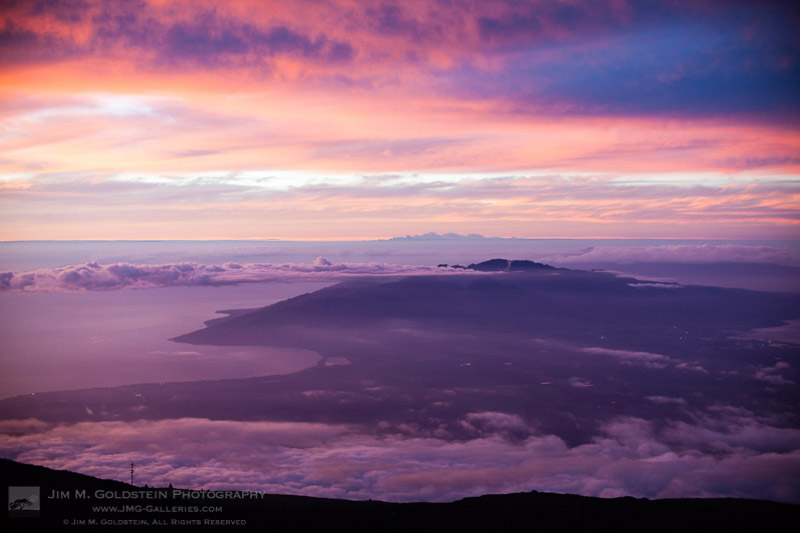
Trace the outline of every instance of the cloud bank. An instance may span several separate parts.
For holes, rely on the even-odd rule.
[[[800,430],[769,425],[745,410],[722,406],[713,413],[696,415],[693,422],[669,422],[663,427],[639,418],[620,418],[607,422],[593,442],[570,448],[557,436],[539,434],[519,416],[492,412],[471,413],[461,422],[475,437],[465,441],[452,441],[445,435],[382,435],[339,425],[294,423],[217,421],[189,418],[156,421],[79,423],[72,425],[53,425],[34,420],[0,422],[0,454],[10,459],[124,481],[128,462],[136,462],[139,484],[190,488],[260,490],[271,492],[355,499],[375,498],[392,501],[447,501],[473,495],[536,490],[606,497],[630,496],[656,498],[693,497],[748,497],[800,503]]]
[[[451,274],[464,272],[423,265],[407,265],[382,262],[332,262],[322,256],[309,263],[261,263],[227,262],[216,264],[185,262],[146,264],[123,262],[104,264],[94,261],[55,268],[20,271],[0,271],[0,291],[73,291],[208,285],[218,285],[270,281],[319,280],[336,280],[355,275],[388,275]],[[676,245],[604,247],[591,247],[574,252],[533,256],[538,261],[564,267],[581,268],[606,264],[659,263],[703,264],[720,263],[761,263],[795,265],[800,264],[800,257],[792,250],[780,247],[733,244],[715,244],[687,245]],[[631,283],[632,287],[646,288],[681,289],[681,284],[654,282]],[[519,254],[524,244],[525,240],[509,240],[509,249],[504,251],[486,250],[487,254]]]
[[[458,274],[458,271],[425,266],[414,266],[372,262],[366,263],[333,263],[322,257],[318,257],[311,263],[292,263],[276,264],[260,263],[242,264],[229,262],[221,265],[211,265],[189,262],[152,265],[123,263],[101,265],[95,262],[50,269],[42,269],[25,272],[0,272],[0,291],[70,291],[136,289],[175,286],[207,286],[270,281],[325,280],[335,280],[354,275],[404,275],[427,274]]]
[[[542,258],[543,261],[564,265],[590,263],[652,263],[656,262],[679,263],[715,263],[724,262],[797,264],[800,258],[788,248],[784,248],[762,245],[724,244],[707,244],[690,244],[645,246],[615,247],[599,246],[565,254],[556,254]]]

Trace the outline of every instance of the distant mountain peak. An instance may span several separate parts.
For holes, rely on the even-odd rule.
[[[455,240],[466,240],[484,239],[488,238],[479,234],[473,234],[463,235],[455,233],[450,233],[440,234],[433,232],[429,232],[421,235],[408,235],[401,237],[394,237],[387,240],[392,241],[432,241]]]

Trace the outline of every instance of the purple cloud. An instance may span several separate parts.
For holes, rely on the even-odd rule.
[[[776,385],[794,385],[795,383],[781,375],[780,371],[790,369],[792,366],[785,362],[779,362],[774,365],[769,367],[759,367],[755,375],[757,379]]]
[[[519,416],[500,412],[478,412],[468,414],[465,420],[461,420],[461,425],[471,433],[476,436],[499,435],[508,440],[522,440],[535,431],[528,423]]]
[[[659,404],[668,404],[685,405],[687,400],[677,397],[672,397],[656,395],[654,396],[646,396],[645,399],[652,402]]]
[[[581,388],[586,388],[595,386],[589,381],[579,377],[571,377],[568,381],[572,387]]]
[[[170,286],[223,285],[281,280],[335,280],[351,275],[376,275],[459,274],[463,271],[425,266],[398,265],[383,263],[333,263],[322,257],[318,257],[312,263],[256,264],[225,263],[221,265],[209,265],[190,262],[153,265],[141,265],[122,263],[103,265],[93,262],[65,267],[24,272],[0,272],[0,290],[23,291],[65,291],[135,289]]]
[[[706,374],[710,372],[706,369],[696,361],[691,362],[683,362],[676,365],[676,368],[684,370],[688,370]]]
[[[11,459],[57,468],[65,468],[100,477],[125,480],[127,462],[136,462],[139,482],[157,486],[172,485],[189,488],[263,490],[271,492],[357,499],[375,498],[393,501],[446,501],[478,494],[538,490],[610,497],[629,495],[640,497],[749,497],[800,503],[800,430],[770,425],[741,410],[722,407],[714,412],[695,414],[695,422],[669,422],[664,428],[634,417],[610,420],[592,442],[570,448],[558,436],[537,434],[516,440],[513,432],[526,424],[515,416],[496,412],[472,413],[461,422],[476,429],[473,439],[455,442],[444,435],[419,434],[375,436],[373,429],[302,423],[245,422],[181,419],[155,421],[82,423],[71,425],[47,424],[34,420],[0,422],[0,454]]]
[[[552,112],[652,114],[768,113],[780,121],[782,112],[798,112],[794,92],[798,79],[797,12],[783,2],[738,3],[564,2],[555,1],[431,2],[372,5],[329,0],[311,3],[299,2],[291,9],[269,2],[202,5],[188,12],[173,5],[132,2],[7,2],[8,19],[0,21],[0,46],[5,60],[32,63],[101,56],[123,50],[141,67],[166,64],[174,68],[246,68],[266,76],[274,72],[274,65],[264,61],[278,55],[334,69],[328,80],[379,87],[397,83],[396,72],[412,67],[431,79],[430,85],[449,92],[451,96],[489,99],[499,95],[522,113],[543,109]]]
[[[671,289],[677,289],[682,288],[682,285],[675,283],[647,282],[649,283],[632,283],[627,285],[634,288],[648,288]]]

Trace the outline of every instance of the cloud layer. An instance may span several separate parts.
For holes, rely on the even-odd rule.
[[[52,425],[34,420],[6,421],[1,424],[0,454],[15,460],[120,480],[127,479],[126,463],[136,462],[139,483],[160,486],[172,485],[188,488],[265,490],[270,492],[356,499],[374,498],[395,501],[446,501],[477,494],[537,490],[609,497],[628,495],[653,498],[684,497],[749,497],[800,503],[800,430],[771,426],[743,410],[720,406],[714,412],[696,416],[693,422],[673,422],[658,427],[640,418],[618,418],[603,425],[601,435],[589,443],[571,448],[555,435],[538,434],[520,417],[503,413],[475,412],[461,422],[473,431],[474,439],[453,442],[445,435],[376,435],[351,427],[304,423],[240,422],[192,419]],[[654,396],[653,402],[671,401]]]
[[[319,256],[313,263],[253,264],[225,263],[221,265],[209,265],[189,262],[151,265],[120,263],[100,265],[96,262],[51,269],[42,269],[25,272],[0,272],[0,291],[66,291],[136,289],[176,286],[207,286],[270,281],[314,280],[335,280],[352,275],[404,275],[427,274],[457,274],[462,272],[423,266],[412,266],[381,263],[333,263]]]
[[[651,246],[619,247],[597,246],[566,254],[554,255],[541,259],[564,265],[590,263],[644,263],[659,262],[682,263],[707,263],[730,262],[796,264],[800,258],[788,248],[761,245],[727,244],[707,244],[667,244]]]
[[[500,236],[535,237],[560,236],[650,238],[725,238],[792,237],[797,218],[794,201],[797,184],[791,180],[733,184],[711,181],[703,185],[651,183],[646,176],[633,183],[616,183],[613,173],[601,177],[571,174],[485,176],[481,174],[325,175],[312,172],[284,176],[272,171],[216,173],[202,177],[193,172],[136,174],[113,171],[81,176],[72,171],[43,175],[25,174],[0,182],[0,227],[7,229],[9,238],[137,239],[153,230],[161,239],[210,238],[250,238],[348,236],[354,240],[412,232],[458,228]],[[117,162],[139,158],[142,154],[118,154]],[[709,252],[697,249],[697,256]]]
[[[352,275],[386,275],[451,274],[463,272],[429,266],[374,262],[332,262],[320,256],[310,263],[270,263],[226,262],[218,264],[191,262],[148,264],[121,262],[106,264],[95,261],[55,268],[0,272],[0,291],[60,291],[105,290],[175,286],[216,285],[283,280],[289,281],[305,279],[336,280]],[[715,264],[720,263],[765,263],[791,265],[800,264],[797,253],[787,248],[760,245],[726,244],[666,244],[653,246],[596,246],[573,252],[536,254],[529,255],[540,262],[574,268],[587,268],[610,264],[649,263]],[[525,241],[481,239],[478,243],[468,242],[462,251],[473,250],[474,254],[503,254],[514,257],[532,253]],[[447,253],[421,248],[416,253],[421,261],[435,263],[447,258]],[[630,286],[679,289],[681,285],[673,283],[641,282]],[[378,252],[370,252],[370,243],[362,243],[364,254],[390,256],[399,250],[384,247]],[[351,243],[340,250],[329,244],[330,251],[337,255],[352,253],[357,246]],[[214,258],[224,255],[220,250]],[[310,244],[303,254],[313,248]]]

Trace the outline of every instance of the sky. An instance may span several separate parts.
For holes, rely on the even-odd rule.
[[[0,10],[0,240],[133,239],[245,239],[340,240],[381,238],[434,231],[509,237],[797,239],[800,207],[800,10],[792,2],[429,0],[411,2],[334,0],[306,1],[6,0]]]

